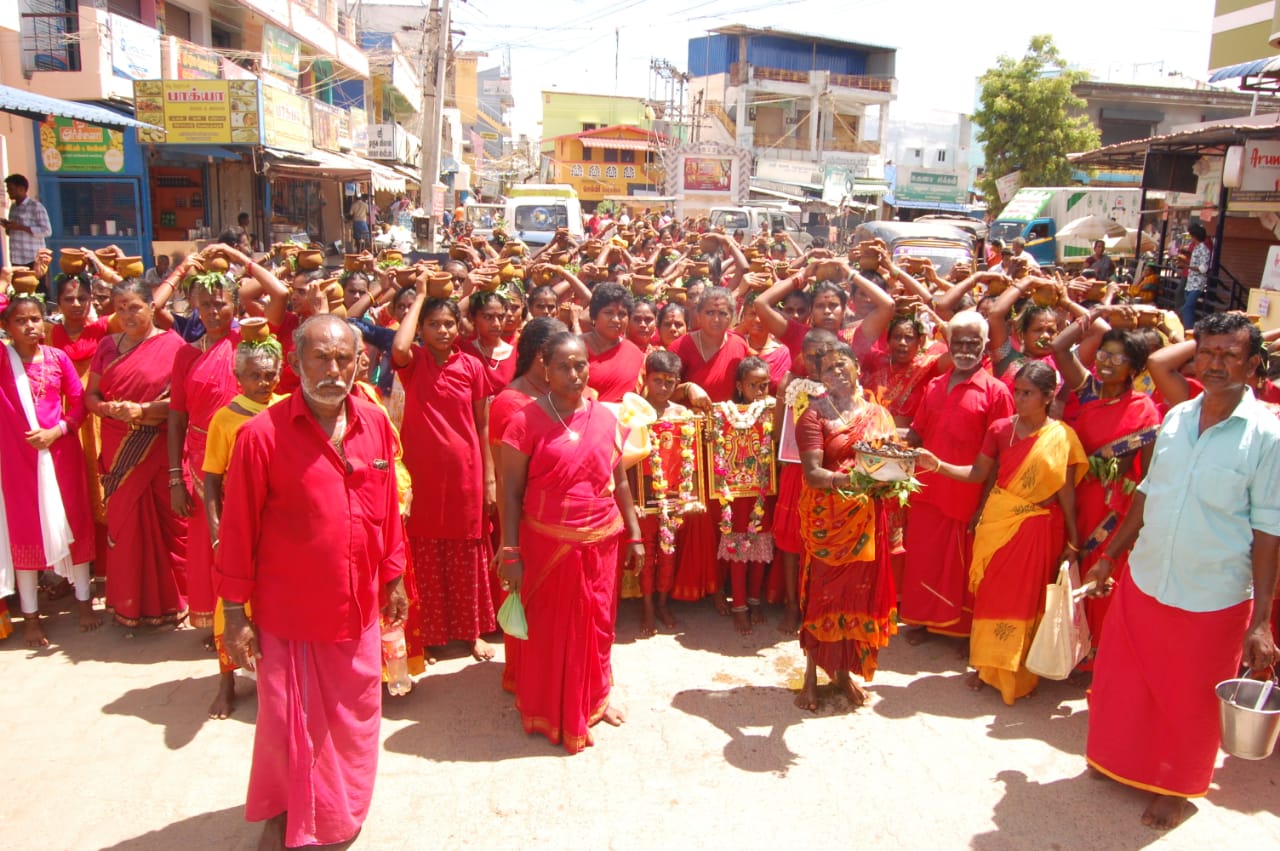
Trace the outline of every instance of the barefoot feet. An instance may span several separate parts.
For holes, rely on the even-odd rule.
[[[27,647],[34,648],[40,648],[49,646],[48,638],[40,622],[40,617],[38,613],[24,614],[24,640]]]
[[[801,689],[795,700],[795,704],[798,708],[811,712],[816,712],[819,707],[819,702],[817,688],[817,672],[816,663],[811,659],[806,659],[806,669]]]
[[[221,720],[229,717],[235,705],[235,691],[234,672],[221,672],[219,683],[218,692],[209,707],[208,718]]]
[[[767,623],[767,617],[762,605],[758,600],[753,602],[749,600],[748,605],[750,617],[750,622],[754,625]]]
[[[477,638],[473,644],[471,653],[474,659],[478,661],[489,661],[493,659],[495,655],[495,651],[493,647],[481,638]]]
[[[713,603],[718,614],[725,616],[730,614],[730,608],[729,603],[723,591],[718,591],[713,594]]]
[[[1143,824],[1158,830],[1168,830],[1178,826],[1183,819],[1186,803],[1186,798],[1155,794],[1152,798],[1141,818]]]
[[[751,635],[753,631],[748,608],[744,607],[740,608],[732,608],[731,613],[735,630],[742,635]]]
[[[930,637],[927,627],[920,627],[912,627],[906,633],[906,639],[909,646],[918,646],[927,641]]]
[[[667,629],[675,629],[679,624],[669,610],[667,600],[663,594],[656,600],[656,612],[659,622]]]
[[[620,708],[611,704],[606,707],[600,720],[611,726],[617,727],[622,725],[626,719],[625,712]]]
[[[797,605],[792,602],[788,602],[785,606],[784,611],[778,626],[778,630],[783,633],[790,635],[796,634],[799,630],[801,619],[799,610]]]
[[[839,674],[833,683],[838,693],[842,694],[849,702],[852,709],[857,709],[864,705],[868,697],[867,693],[853,681],[851,675],[846,671]]]
[[[79,628],[81,632],[89,632],[98,629],[102,624],[102,620],[100,616],[93,608],[92,600],[77,601]]]
[[[977,671],[970,671],[965,678],[965,684],[968,689],[972,691],[977,692],[981,690],[983,686],[983,684]]]

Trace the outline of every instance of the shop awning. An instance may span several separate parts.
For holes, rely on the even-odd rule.
[[[1273,75],[1280,70],[1280,57],[1272,56],[1219,69],[1210,76],[1209,82],[1214,83],[1227,80],[1262,75]]]
[[[407,182],[419,187],[422,183],[420,171],[415,167],[399,164],[394,164],[391,167],[394,172],[403,176]]]
[[[39,95],[13,87],[0,85],[0,110],[36,121],[42,121],[50,115],[77,120],[100,126],[122,128],[127,127],[150,128],[154,126],[101,106]]]
[[[888,184],[882,181],[868,180],[859,179],[855,179],[855,183],[851,191],[852,197],[873,196],[883,195],[889,192],[890,188]]]
[[[377,191],[405,192],[405,178],[388,167],[357,156],[319,150],[313,150],[304,155],[264,147],[269,173],[274,175],[314,180],[330,178],[342,181],[368,180]]]
[[[240,159],[240,153],[233,149],[216,145],[176,144],[157,144],[153,148],[157,162],[178,162],[192,158],[204,160],[227,161],[235,161]],[[241,150],[249,151],[248,147]]]

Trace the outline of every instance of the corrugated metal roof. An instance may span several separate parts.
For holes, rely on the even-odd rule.
[[[13,87],[0,85],[0,111],[16,114],[37,121],[42,121],[50,115],[82,121],[99,126],[153,128],[148,124],[101,106],[39,95]]]

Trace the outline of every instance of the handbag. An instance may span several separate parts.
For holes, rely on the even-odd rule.
[[[526,617],[520,594],[512,591],[507,597],[497,613],[497,621],[505,634],[514,638],[525,640],[528,638]]]
[[[1060,567],[1056,582],[1047,586],[1045,610],[1027,655],[1025,667],[1030,672],[1049,679],[1065,680],[1089,652],[1091,644],[1090,632],[1085,614],[1083,600],[1093,583],[1077,588],[1078,576],[1069,563],[1064,561]]]

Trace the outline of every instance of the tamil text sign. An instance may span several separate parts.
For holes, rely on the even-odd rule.
[[[223,80],[147,80],[134,82],[135,114],[138,120],[163,128],[163,132],[139,129],[140,141],[176,144],[258,144],[260,140],[260,121],[257,81]]]
[[[41,123],[39,133],[41,162],[47,171],[57,173],[80,172],[119,172],[124,168],[123,131],[109,129],[71,119],[51,116]]]
[[[270,87],[262,87],[263,144],[285,150],[303,153],[312,150],[312,114],[308,102],[300,96]]]

